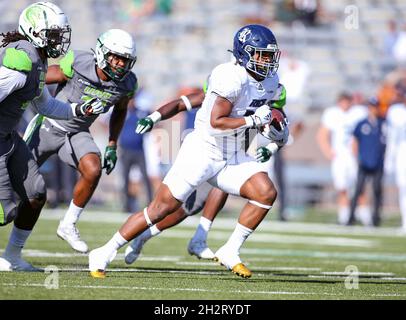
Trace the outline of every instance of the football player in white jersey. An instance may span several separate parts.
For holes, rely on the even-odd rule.
[[[189,197],[177,211],[167,216],[158,223],[145,230],[142,234],[136,237],[125,250],[125,262],[130,265],[138,258],[145,243],[150,239],[158,235],[163,231],[178,224],[189,216],[197,214],[202,210],[202,215],[195,233],[189,242],[187,249],[190,255],[193,255],[200,259],[207,259],[212,260],[216,257],[213,252],[207,245],[207,239],[209,231],[215,218],[224,205],[228,198],[228,194],[220,189],[212,187],[209,183],[204,183],[193,193]],[[139,120],[137,124],[136,132],[142,134],[151,130],[157,122],[167,119],[172,117],[180,112],[194,108],[200,108],[205,98],[205,91],[201,89],[201,92],[191,94],[187,96],[183,96],[164,105],[147,117]],[[272,149],[272,143],[262,135],[257,135],[255,140],[246,151],[255,156],[258,162],[269,162],[269,168],[268,174],[272,180],[273,162],[269,161],[275,152]],[[273,98],[271,105],[274,108],[282,110],[286,102],[286,88],[280,83],[277,93]]]
[[[348,224],[350,211],[349,208],[349,194],[355,185],[357,170],[357,163],[351,149],[351,137],[355,127],[358,122],[367,116],[367,108],[360,105],[352,106],[352,97],[346,93],[341,93],[338,98],[337,105],[326,109],[322,115],[321,124],[317,136],[317,141],[324,156],[331,161],[331,170],[334,186],[338,193],[338,224]],[[368,209],[361,205],[361,211],[365,211]],[[365,201],[363,198],[360,202]]]
[[[227,242],[215,254],[218,261],[234,273],[245,278],[251,276],[251,271],[241,262],[239,251],[244,242],[264,218],[276,199],[277,192],[267,173],[267,168],[253,158],[246,155],[244,146],[246,129],[250,128],[257,129],[268,128],[269,138],[275,142],[275,148],[285,144],[289,134],[288,127],[280,122],[281,130],[268,125],[272,119],[272,112],[268,104],[276,93],[279,82],[277,71],[280,54],[275,37],[269,28],[259,25],[249,25],[239,29],[234,38],[233,54],[237,61],[221,64],[212,71],[203,105],[196,115],[195,130],[185,138],[175,162],[159,188],[151,204],[142,211],[132,215],[106,245],[89,252],[89,269],[93,277],[104,278],[107,265],[114,259],[118,249],[166,216],[176,211],[195,189],[206,181],[228,193],[240,196],[248,200],[241,212],[235,229]]]
[[[394,104],[388,109],[387,118],[386,117],[388,130],[386,156],[385,159],[385,173],[390,174],[395,173],[395,179],[398,189],[399,206],[400,208],[402,219],[402,232],[406,234],[406,152],[406,87],[397,86],[397,89],[402,98],[398,103]]]

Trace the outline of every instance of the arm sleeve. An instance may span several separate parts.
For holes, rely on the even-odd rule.
[[[50,118],[57,119],[67,120],[71,119],[75,116],[74,114],[73,107],[70,103],[65,103],[52,97],[48,91],[47,87],[44,87],[42,94],[36,98],[32,101],[32,105],[37,112],[41,114]]]
[[[1,65],[0,70],[0,102],[2,101],[9,95],[13,92],[17,90],[22,88],[25,85],[27,77],[23,72],[18,71],[7,68]]]

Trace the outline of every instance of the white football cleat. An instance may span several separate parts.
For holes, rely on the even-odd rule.
[[[109,253],[102,247],[90,251],[89,256],[89,268],[91,276],[95,278],[105,278],[106,270],[108,264],[112,261],[113,261],[117,253],[117,249],[113,253]]]
[[[76,251],[82,253],[87,253],[89,249],[88,250],[88,245],[80,238],[80,234],[78,230],[74,224],[70,225],[62,225],[62,223],[60,223],[57,230],[57,235],[62,239],[68,242],[71,247]]]
[[[205,259],[212,260],[216,257],[212,251],[207,245],[206,241],[202,240],[197,240],[191,239],[188,245],[188,252],[190,255],[194,255],[198,258],[201,259]]]
[[[244,278],[249,278],[252,276],[252,272],[243,264],[238,254],[229,252],[225,246],[223,246],[215,253],[215,256],[214,260],[218,262],[229,270],[233,272],[235,274]]]
[[[147,239],[141,237],[141,234],[140,236],[135,238],[126,249],[125,252],[125,260],[126,264],[132,264],[139,256],[144,245],[147,240]]]
[[[16,259],[10,258],[0,257],[0,271],[4,271],[25,272],[39,272],[44,270],[35,267],[21,258],[20,257],[14,258]]]

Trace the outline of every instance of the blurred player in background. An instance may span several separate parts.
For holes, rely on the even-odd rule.
[[[158,190],[152,203],[142,211],[132,215],[108,243],[90,252],[89,257],[89,269],[93,277],[105,277],[105,268],[115,257],[117,250],[151,226],[177,210],[197,188],[206,181],[226,192],[246,198],[248,201],[242,210],[235,230],[226,243],[215,254],[218,261],[227,268],[241,277],[247,278],[251,276],[251,271],[241,262],[239,251],[244,242],[264,218],[276,199],[277,192],[267,173],[267,168],[245,153],[245,133],[248,128],[264,130],[270,139],[274,141],[275,150],[286,143],[289,132],[283,117],[278,122],[278,129],[269,124],[272,119],[272,112],[268,104],[277,92],[279,81],[277,71],[280,54],[275,37],[269,28],[259,25],[249,25],[239,29],[234,38],[233,54],[236,60],[217,66],[211,73],[206,96],[201,109],[197,113],[194,131],[185,138],[175,162]]]
[[[138,168],[141,177],[139,179],[146,190],[148,203],[153,199],[153,187],[148,173],[146,159],[146,154],[145,150],[148,144],[144,140],[144,136],[139,135],[134,132],[137,123],[141,118],[145,118],[150,112],[149,103],[142,102],[149,99],[143,97],[143,89],[140,88],[133,99],[130,102],[128,106],[127,116],[123,126],[122,132],[120,136],[119,143],[120,151],[122,155],[120,158],[122,182],[124,182],[123,187],[123,197],[124,195],[123,211],[127,213],[131,213],[139,210],[139,201],[138,192],[134,192],[134,188],[132,188],[132,174],[134,167]],[[147,104],[147,106],[143,106],[143,104]],[[152,144],[154,148],[156,146]]]
[[[110,120],[108,143],[104,155],[104,165],[107,175],[111,173],[115,166],[117,159],[117,141],[126,116],[128,100],[133,96],[137,86],[137,78],[131,70],[136,60],[136,48],[134,38],[125,31],[118,29],[111,29],[102,34],[97,40],[95,52],[74,50],[69,52],[58,64],[49,67],[46,77],[46,83],[51,84],[58,83],[57,95],[69,102],[82,102],[96,97],[101,99],[103,103],[103,112],[107,112],[112,105],[114,107]],[[102,172],[101,153],[88,129],[96,119],[97,115],[82,119],[75,119],[67,121],[47,119],[34,131],[28,145],[32,151],[37,162],[40,167],[52,154],[57,154],[62,161],[75,168],[80,172],[80,176],[74,188],[73,198],[65,215],[58,226],[57,235],[68,242],[73,249],[84,254],[88,251],[88,245],[81,239],[76,225],[83,210],[93,194],[98,184]]]
[[[334,186],[338,193],[338,223],[344,225],[349,221],[350,209],[350,200],[352,189],[355,185],[355,181],[357,172],[357,164],[351,148],[351,137],[356,124],[362,119],[368,116],[366,107],[352,105],[352,96],[347,93],[341,93],[337,100],[337,105],[326,109],[322,116],[321,125],[317,134],[317,141],[323,154],[331,163],[331,170]],[[360,201],[365,204],[365,195]],[[366,211],[365,205],[359,209]],[[362,214],[370,215],[369,211]]]
[[[382,192],[382,183],[386,142],[386,127],[385,120],[379,116],[379,101],[375,98],[368,99],[368,109],[369,113],[367,118],[362,120],[357,124],[353,133],[353,139],[352,139],[354,154],[356,156],[358,164],[358,171],[355,191],[351,200],[350,215],[348,223],[350,225],[355,223],[355,211],[359,196],[364,193],[366,180],[368,177],[372,178],[373,194],[373,211],[372,216],[367,216],[363,217],[363,224],[369,226],[378,226],[381,220]]]
[[[395,174],[395,179],[398,189],[399,204],[402,220],[402,226],[401,231],[406,234],[406,156],[406,86],[399,82],[396,87],[399,96],[403,96],[403,99],[397,103],[390,106],[387,113],[388,136],[387,141],[387,148],[385,162],[385,171],[389,174]]]
[[[44,85],[45,75],[47,68],[47,58],[56,58],[65,54],[70,44],[71,29],[67,18],[60,8],[50,2],[37,2],[24,9],[20,16],[18,30],[2,34],[3,38],[1,46],[5,48],[0,54],[0,226],[6,225],[14,220],[8,244],[0,260],[0,271],[36,271],[39,270],[21,258],[21,251],[37,220],[46,200],[46,191],[44,181],[38,170],[38,166],[23,140],[16,132],[17,126],[27,106],[30,102],[34,109],[41,114],[57,119],[71,119],[76,116],[83,116],[101,111],[101,101],[93,99],[86,103],[80,104],[75,103],[69,104],[53,99]],[[17,208],[14,196],[15,191],[21,199]]]

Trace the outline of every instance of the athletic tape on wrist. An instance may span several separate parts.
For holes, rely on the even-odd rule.
[[[153,224],[150,219],[147,212],[147,207],[145,207],[143,211],[144,217],[147,223],[147,224],[149,227],[153,226]]]
[[[189,99],[185,96],[183,95],[180,97],[184,103],[188,112],[189,111],[192,109],[192,106]]]

